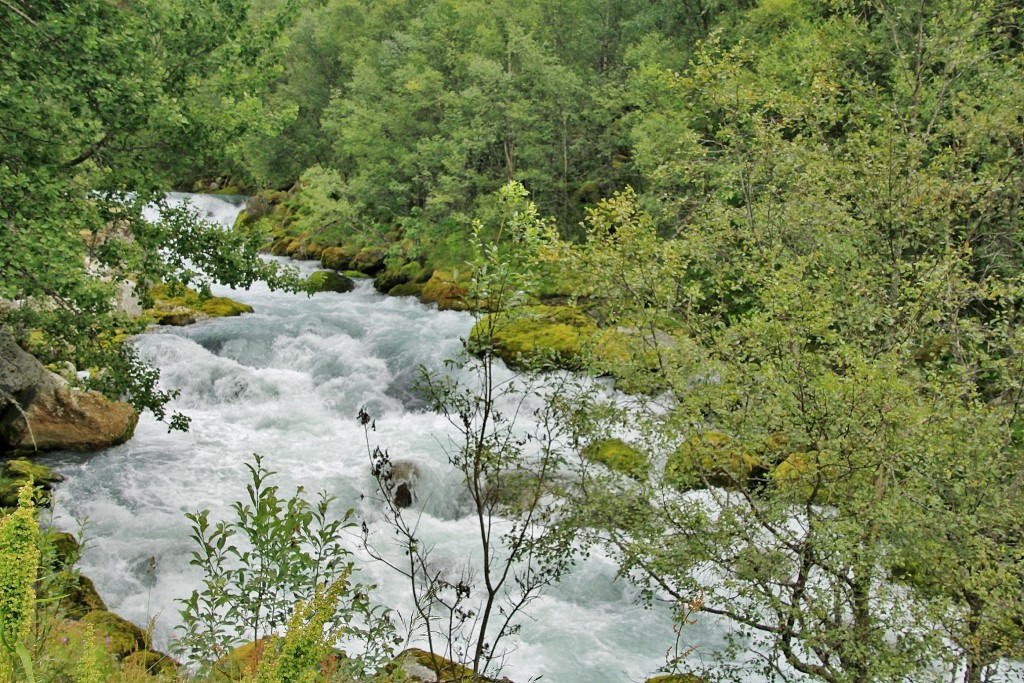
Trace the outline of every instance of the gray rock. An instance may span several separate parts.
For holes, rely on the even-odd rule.
[[[0,451],[28,452],[51,450],[95,450],[122,443],[132,436],[139,414],[128,404],[112,401],[97,393],[70,388],[62,378],[46,369],[34,357],[22,350],[6,332],[0,330]]]

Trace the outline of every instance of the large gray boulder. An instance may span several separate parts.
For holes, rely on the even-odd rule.
[[[34,387],[42,381],[46,370],[35,358],[20,348],[13,340],[8,333],[0,328],[0,413],[1,415],[12,402],[25,403],[25,398],[30,395]]]
[[[6,332],[0,329],[0,452],[9,451],[17,453],[53,450],[97,450],[124,442],[132,436],[139,414],[128,404],[112,401],[98,393],[70,388],[63,379],[48,370],[29,354],[22,350]]]

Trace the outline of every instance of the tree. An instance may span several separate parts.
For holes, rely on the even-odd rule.
[[[597,300],[605,323],[634,335],[633,352],[613,358],[615,374],[651,393],[630,416],[656,473],[649,481],[603,474],[587,482],[583,522],[618,551],[623,571],[656,594],[686,603],[701,597],[701,611],[729,619],[736,649],[758,643],[766,676],[786,675],[794,670],[825,681],[921,680],[958,675],[971,682],[1021,651],[1019,521],[1020,299],[1019,250],[1006,239],[1019,233],[1020,157],[1015,151],[1021,122],[1004,107],[1020,97],[1015,85],[994,95],[985,80],[1020,73],[1020,48],[1010,7],[941,1],[922,7],[883,3],[870,8],[792,3],[759,6],[728,32],[704,44],[686,73],[640,67],[649,109],[637,120],[638,162],[650,181],[642,197],[626,191],[598,205],[588,216],[588,243],[578,250],[578,281],[601,284],[583,292]]]
[[[117,314],[112,303],[119,288],[133,285],[144,299],[149,285],[162,280],[207,288],[211,280],[244,287],[261,278],[276,286],[293,282],[257,259],[260,236],[207,225],[185,211],[171,211],[159,201],[173,182],[219,162],[224,142],[258,120],[271,128],[279,117],[263,117],[256,100],[246,95],[275,32],[258,30],[249,22],[248,1],[224,0],[194,3],[165,2],[116,4],[101,0],[74,3],[22,3],[15,0],[0,7],[0,41],[6,56],[0,69],[0,134],[4,142],[0,163],[0,297],[16,302],[2,323],[46,363],[66,362],[91,373],[85,385],[153,410],[162,417],[167,396],[156,389],[154,372],[140,363],[129,346],[116,343],[117,336],[138,329],[138,323]],[[155,202],[163,217],[156,225],[142,218],[143,207]]]
[[[325,653],[342,636],[364,651],[350,650],[346,666],[353,675],[367,675],[381,670],[391,654],[392,628],[386,613],[369,603],[369,587],[350,581],[354,565],[340,538],[345,528],[351,526],[349,510],[342,519],[333,519],[327,510],[333,499],[323,492],[315,503],[307,502],[301,489],[289,498],[282,498],[270,480],[274,473],[264,467],[261,456],[254,456],[254,464],[247,464],[251,477],[246,498],[231,505],[236,518],[210,523],[208,510],[186,515],[192,524],[193,556],[191,563],[204,571],[203,585],[183,601],[181,634],[174,646],[207,672],[234,647],[250,642],[257,644],[284,629],[287,623],[291,639],[284,637],[284,653],[274,653],[275,666],[309,667],[302,649]],[[316,633],[311,633],[303,621],[312,620]],[[327,639],[323,626],[330,625]],[[322,659],[314,656],[313,665]]]
[[[530,269],[514,262],[515,255],[529,253],[554,237],[552,225],[540,219],[521,184],[510,183],[500,191],[501,222],[495,243],[475,242],[478,256],[468,295],[479,323],[466,344],[466,355],[451,361],[450,373],[423,376],[422,390],[432,409],[447,418],[453,433],[442,441],[450,464],[458,474],[477,530],[475,550],[471,559],[442,557],[421,536],[418,513],[402,490],[389,452],[370,446],[369,436],[374,426],[373,418],[361,410],[359,420],[367,431],[367,445],[383,511],[395,531],[402,556],[399,561],[364,528],[364,543],[373,556],[387,563],[408,579],[415,605],[410,623],[425,634],[430,650],[467,667],[481,677],[499,671],[506,657],[506,640],[517,633],[530,604],[569,570],[578,549],[569,530],[558,523],[565,483],[568,429],[558,419],[557,405],[574,402],[584,391],[563,371],[554,376],[539,374],[539,366],[508,379],[499,378],[493,337],[526,302],[524,298]],[[523,426],[523,414],[530,411],[533,428]],[[531,407],[538,392],[550,400]]]

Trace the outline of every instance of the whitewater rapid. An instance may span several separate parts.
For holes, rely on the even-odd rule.
[[[425,410],[412,388],[421,366],[439,372],[458,352],[473,323],[468,313],[440,312],[413,299],[381,296],[364,280],[351,293],[312,296],[273,292],[260,284],[247,291],[213,290],[254,306],[254,314],[206,321],[186,328],[159,328],[134,340],[141,357],[161,370],[161,387],[181,392],[169,407],[191,417],[191,430],[171,433],[148,413],[142,416],[132,441],[96,454],[55,453],[44,460],[67,477],[56,491],[55,524],[73,532],[82,524],[87,541],[81,561],[81,571],[93,579],[110,609],[143,626],[152,623],[155,647],[166,650],[180,621],[178,602],[199,586],[201,572],[188,564],[192,548],[185,513],[209,508],[212,520],[230,518],[229,504],[244,497],[251,454],[261,453],[284,494],[303,486],[310,498],[321,489],[338,498],[337,511],[353,507],[368,524],[371,538],[385,544],[389,531],[373,508],[374,489],[363,430],[354,418],[361,407],[377,420],[371,443],[388,449],[394,459],[414,462],[420,473],[417,504],[422,534],[455,561],[474,556],[474,523],[456,492],[459,480],[441,445],[450,428],[443,418]],[[615,563],[595,552],[555,589],[531,605],[503,674],[520,683],[539,677],[557,683],[641,681],[658,669],[676,644],[670,609],[660,604],[648,609],[636,604],[637,589],[616,577]],[[361,561],[361,582],[378,584],[373,599],[402,613],[411,610],[407,583],[380,563]],[[722,632],[709,620],[685,630],[685,645],[698,647],[691,657],[694,667],[722,645]],[[203,196],[195,200],[213,221],[231,222],[239,205]],[[316,264],[304,263],[300,268],[311,273]]]

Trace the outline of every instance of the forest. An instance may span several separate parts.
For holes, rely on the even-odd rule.
[[[135,282],[143,306],[152,306],[155,283],[208,295],[211,283],[313,291],[316,286],[260,252],[320,260],[326,269],[373,276],[378,290],[472,313],[476,322],[460,362],[482,378],[472,389],[428,376],[425,401],[460,432],[450,463],[463,474],[490,564],[472,592],[485,606],[469,609],[470,585],[434,576],[394,480],[390,456],[369,443],[374,416],[360,412],[384,509],[409,550],[407,573],[431,647],[460,668],[433,667],[438,680],[498,680],[503,656],[496,642],[511,639],[533,596],[558,582],[584,547],[602,548],[645,600],[673,605],[680,649],[658,681],[811,680],[832,682],[1020,680],[1024,638],[1024,7],[1013,0],[193,0],[0,0],[0,304],[0,331],[49,367],[92,368],[72,380],[184,429],[189,416],[166,413],[171,395],[126,339],[151,321],[126,316],[111,303],[121,282]],[[182,639],[200,668],[179,675],[214,676],[223,649],[260,639],[255,626],[228,633],[214,621],[247,618],[216,595],[250,590],[223,553],[233,534],[299,533],[275,517],[305,526],[304,548],[320,547],[331,561],[303,557],[282,573],[299,581],[274,619],[286,632],[246,681],[404,680],[390,662],[389,631],[327,536],[342,529],[317,504],[258,497],[267,471],[256,460],[250,509],[239,502],[236,527],[191,517],[208,580],[186,605],[192,624]],[[147,680],[89,659],[54,665],[43,623],[53,617],[28,498],[0,521],[0,680]],[[247,195],[246,209],[232,230],[217,229],[169,206],[155,224],[143,212],[171,190]],[[522,439],[497,407],[507,396],[491,371],[500,362],[521,371],[520,391],[545,396],[540,431]],[[706,617],[729,624],[732,651],[758,655],[696,666],[686,658],[687,624]],[[342,633],[374,642],[373,655],[330,669],[321,664]],[[566,369],[613,384],[628,400],[550,380]],[[483,523],[501,518],[513,529],[499,533]],[[312,576],[336,578],[321,592]]]

